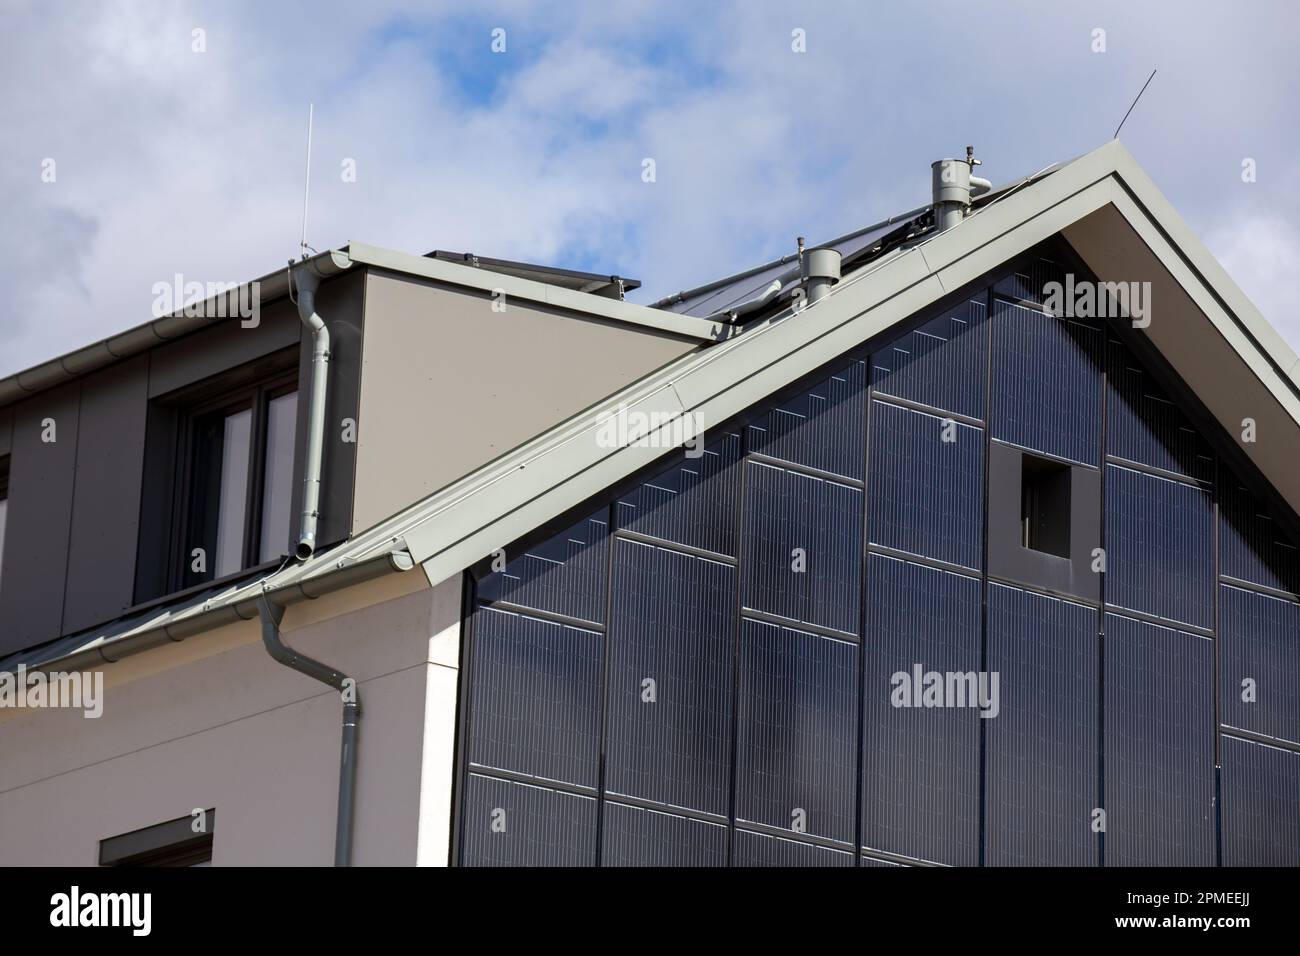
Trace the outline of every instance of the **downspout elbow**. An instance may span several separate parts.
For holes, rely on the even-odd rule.
[[[355,812],[355,789],[359,724],[361,711],[356,681],[339,671],[284,644],[279,629],[284,611],[282,606],[272,603],[265,593],[257,599],[264,645],[270,656],[279,663],[340,691],[343,701],[342,732],[334,859],[335,867],[351,866],[351,851]]]

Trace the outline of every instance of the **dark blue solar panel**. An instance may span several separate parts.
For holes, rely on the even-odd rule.
[[[780,838],[741,829],[735,831],[735,841],[733,865],[740,867],[851,867],[855,864],[852,854],[794,840]]]
[[[1260,734],[1300,743],[1300,604],[1223,585],[1220,589],[1220,646],[1221,722],[1227,725]]]
[[[863,474],[865,432],[866,362],[857,361],[797,396],[780,404],[750,425],[748,434],[749,450],[786,461],[860,480]]]
[[[473,710],[469,723],[469,761],[478,765],[595,787],[600,700],[601,634],[489,608],[480,608],[476,615],[468,680]]]
[[[1209,639],[1107,613],[1105,620],[1105,749],[1106,865],[1111,866],[1209,866],[1215,863],[1213,673],[1214,644]]]
[[[815,624],[853,634],[858,631],[862,540],[862,491],[851,487],[752,461],[746,465],[744,516],[745,527],[743,606],[799,622]]]
[[[736,819],[852,843],[854,836],[858,694],[857,648],[854,644],[750,620],[742,621],[738,715]]]
[[[504,571],[487,574],[478,584],[478,596],[485,601],[503,601],[595,622],[603,622],[607,572],[607,509],[603,507],[594,514],[539,545],[529,548],[520,556],[507,555]]]
[[[673,465],[618,500],[614,517],[618,527],[696,548],[730,556],[736,556],[735,509],[741,442],[739,434],[727,433],[707,438],[702,456],[691,458],[685,452],[674,454]]]
[[[868,530],[872,543],[972,568],[981,567],[983,512],[982,500],[984,439],[982,430],[926,414],[873,401],[870,428],[869,490],[870,498]]]
[[[1220,526],[1221,574],[1245,581],[1294,593],[1300,593],[1300,547],[1286,536],[1277,523],[1228,470],[1220,470]]]
[[[791,261],[775,264],[750,276],[739,278],[679,302],[664,306],[666,310],[692,316],[705,317],[740,304],[759,294],[776,278],[797,265],[792,256]],[[904,219],[885,224],[839,241],[830,243],[826,247],[837,249],[846,260],[860,251],[875,245],[879,240],[904,226],[908,220]],[[791,282],[786,285],[787,289],[795,283]]]
[[[982,300],[965,302],[875,351],[871,357],[873,387],[880,392],[973,418],[983,419],[985,412],[985,388],[988,341],[985,304]]]
[[[601,866],[699,867],[726,866],[727,827],[658,811],[640,808],[608,801],[604,804],[601,849]]]
[[[730,785],[730,741],[736,574],[732,566],[626,540],[616,540],[607,687],[608,715],[605,780],[607,792],[719,814],[727,814]]]
[[[1300,866],[1300,766],[1300,754],[1225,735],[1221,743],[1222,843],[1224,866]]]
[[[1012,273],[994,285],[995,291],[1007,297],[1042,304],[1047,297],[1047,288],[1049,283],[1065,284],[1067,275],[1065,267],[1059,263],[1045,259],[1035,259],[1019,264]]]
[[[1108,344],[1108,368],[1107,453],[1127,460],[1210,481],[1214,479],[1215,459],[1207,443],[1186,419],[1178,407],[1154,381],[1131,352],[1120,343],[1112,340]]]
[[[467,777],[461,811],[462,833],[462,864],[466,866],[591,866],[595,864],[597,801],[592,798],[492,778],[470,773]]]
[[[1095,866],[1098,861],[1098,839],[1092,828],[1098,797],[1098,667],[1097,612],[1090,608],[999,585],[989,585],[987,668],[1000,675],[1000,714],[986,721],[987,803],[985,863],[991,866]]]
[[[863,758],[862,839],[865,847],[945,864],[974,866],[978,861],[979,799],[979,718],[974,708],[896,708],[891,701],[894,673],[911,674],[916,663],[925,671],[964,672],[980,670],[981,590],[980,580],[873,554],[869,560],[867,633],[863,643],[865,674]]]
[[[1211,627],[1214,573],[1211,494],[1197,487],[1115,466],[1107,466],[1105,473],[1106,599],[1109,604],[1204,628]]]
[[[993,320],[993,362],[991,412],[992,437],[1020,447],[1096,466],[1100,462],[1101,374],[1104,334],[1099,330],[1072,320],[1062,320],[1032,309],[995,301]]]

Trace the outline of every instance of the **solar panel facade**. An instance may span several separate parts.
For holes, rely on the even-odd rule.
[[[541,543],[510,549],[475,584],[466,649],[456,862],[466,865],[781,866],[1300,864],[1295,810],[1300,803],[1300,566],[1287,521],[1251,490],[1259,485],[1216,454],[1225,436],[1197,430],[1198,412],[1175,401],[1166,370],[1141,358],[1121,324],[1061,319],[1043,312],[1044,286],[1067,275],[1058,257],[1026,260],[726,423],[707,431],[702,456],[673,450],[631,486],[591,502],[585,517]],[[1096,536],[1062,553],[1045,553],[1029,526],[1045,505],[1030,495],[1029,459],[1071,473],[1070,493],[1090,499],[1060,510],[1061,534]],[[1032,559],[1009,578],[990,571],[991,548],[1033,552]],[[744,297],[761,276],[698,298],[696,311]],[[1045,582],[1032,569],[1082,561]]]

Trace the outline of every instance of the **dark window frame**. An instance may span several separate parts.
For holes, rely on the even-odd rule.
[[[215,822],[215,808],[209,808],[204,811],[204,832],[196,833],[193,829],[194,815],[189,815],[117,836],[101,840],[99,846],[99,865],[105,867],[189,867],[212,862]]]
[[[269,373],[243,385],[224,390],[203,400],[181,406],[178,422],[177,458],[172,510],[174,534],[170,543],[168,592],[173,593],[243,575],[264,563],[260,556],[261,530],[264,517],[264,491],[269,406],[273,400],[299,390],[297,368]],[[216,576],[214,547],[207,556],[208,577],[197,579],[189,570],[193,547],[206,547],[195,534],[195,525],[213,514],[211,489],[200,499],[196,465],[200,452],[200,430],[206,422],[246,410],[251,411],[249,460],[245,483],[245,509],[240,568],[226,575]],[[219,475],[220,459],[215,467]]]
[[[1021,455],[1021,547],[1068,560],[1071,556],[1071,466],[1063,462],[1027,453]]]

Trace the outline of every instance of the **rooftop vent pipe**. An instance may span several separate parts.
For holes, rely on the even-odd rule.
[[[808,304],[813,304],[828,295],[832,286],[840,281],[842,254],[834,249],[819,248],[806,251],[802,257],[801,274]]]
[[[993,185],[989,180],[971,175],[974,167],[982,163],[973,156],[973,146],[968,146],[966,160],[944,159],[932,163],[932,194],[935,222],[938,231],[944,231],[960,223],[969,212],[971,199],[990,191]]]
[[[750,299],[715,312],[706,317],[710,320],[736,322],[740,317],[763,308],[773,302],[787,283],[798,279],[805,295],[806,304],[813,304],[826,296],[841,277],[841,252],[828,248],[804,249],[803,238],[798,238],[798,262],[793,266],[773,279]]]

